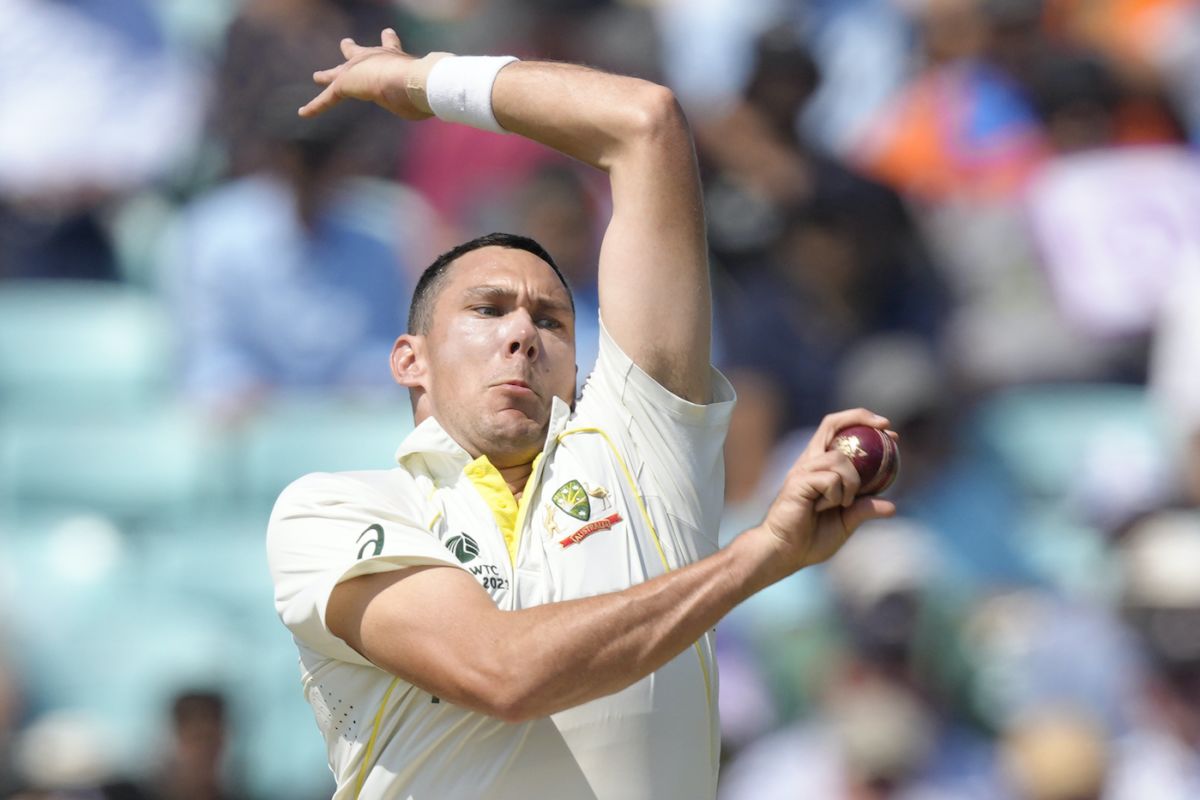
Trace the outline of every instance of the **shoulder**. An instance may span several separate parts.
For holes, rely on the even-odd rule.
[[[680,423],[693,427],[708,427],[726,425],[736,396],[730,383],[717,369],[710,367],[710,402],[694,403],[675,394],[644,371],[610,336],[601,318],[599,356],[593,373],[589,376],[576,407],[575,419],[585,419],[599,411],[602,417],[612,409],[619,409],[622,417],[630,415],[668,424]]]
[[[417,517],[422,504],[422,494],[416,479],[406,470],[398,467],[388,470],[309,473],[295,480],[284,489],[276,500],[271,516],[272,523],[297,515],[312,515],[352,507],[386,509],[394,514]]]

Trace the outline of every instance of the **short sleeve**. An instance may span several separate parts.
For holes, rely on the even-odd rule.
[[[711,367],[712,403],[695,404],[672,393],[639,367],[611,338],[601,320],[599,358],[578,402],[573,426],[595,424],[618,436],[624,455],[643,492],[661,499],[675,516],[701,531],[714,526],[721,512],[724,485],[723,446],[736,396],[732,386],[718,370]]]
[[[274,585],[277,614],[301,644],[327,657],[361,665],[371,663],[327,629],[325,614],[330,595],[337,584],[358,576],[416,566],[439,565],[462,568],[432,533],[417,520],[418,505],[406,509],[400,502],[389,502],[376,489],[346,474],[314,473],[292,483],[280,496],[271,515],[267,535],[268,560]]]

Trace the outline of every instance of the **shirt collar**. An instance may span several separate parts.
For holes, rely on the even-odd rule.
[[[408,462],[415,457],[422,459],[427,469],[457,473],[473,460],[469,453],[449,435],[435,418],[429,417],[414,428],[401,443],[396,453],[396,461],[412,471],[413,467]],[[553,397],[546,439],[543,446],[543,455],[548,456],[556,445],[558,435],[564,430],[572,412],[570,407],[558,397]]]

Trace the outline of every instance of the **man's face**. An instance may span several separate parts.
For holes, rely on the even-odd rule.
[[[574,317],[567,292],[551,268],[537,256],[522,250],[486,246],[470,252],[451,264],[434,302],[432,324],[424,339],[425,377],[421,382],[428,401],[428,410],[454,439],[472,454],[485,454],[500,468],[529,462],[543,447],[553,396],[570,403],[575,391]]]

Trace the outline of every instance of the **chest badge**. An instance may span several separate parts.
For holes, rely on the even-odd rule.
[[[591,486],[584,482],[572,479],[559,487],[553,494],[551,498],[553,505],[546,504],[545,525],[548,534],[556,539],[564,531],[555,518],[555,507],[572,517],[586,524],[567,537],[558,540],[559,545],[564,548],[581,541],[594,533],[610,529],[622,519],[619,513],[614,513],[596,520],[591,520],[593,509],[592,499],[596,501],[596,511],[605,512],[612,504],[611,496],[607,489],[599,485]]]
[[[585,522],[589,520],[591,513],[591,507],[588,492],[580,481],[572,479],[559,487],[552,495],[553,504],[572,517]]]

